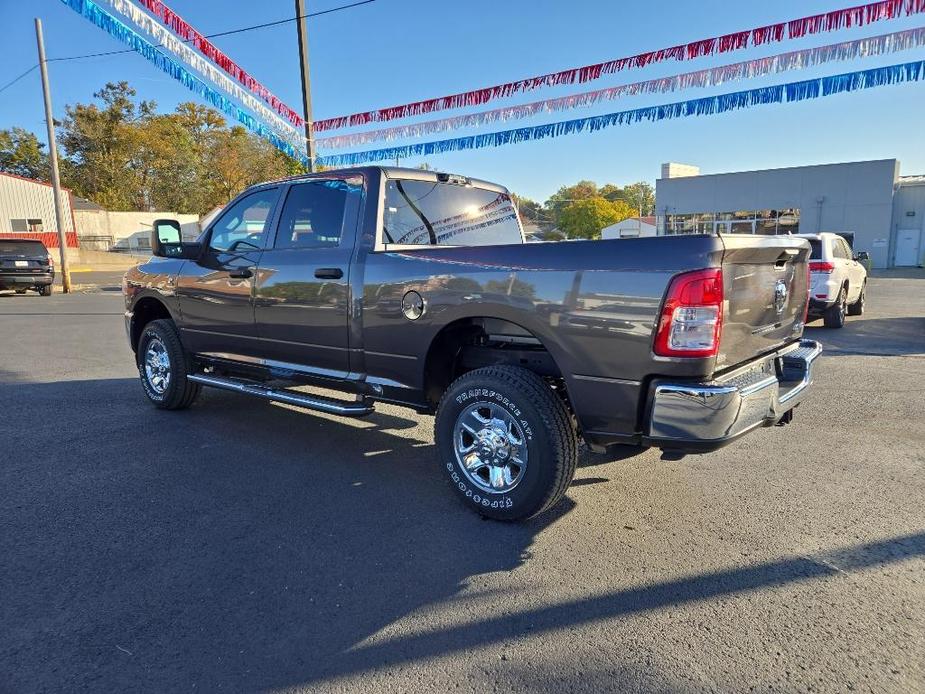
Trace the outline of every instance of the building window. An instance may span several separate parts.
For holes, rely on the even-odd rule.
[[[11,231],[19,233],[43,233],[43,223],[42,219],[11,219],[10,221]]]
[[[800,210],[795,207],[779,210],[767,210],[665,215],[659,219],[659,232],[663,235],[704,234],[751,234],[770,235],[799,233]]]

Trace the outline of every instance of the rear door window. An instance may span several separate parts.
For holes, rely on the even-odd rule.
[[[385,206],[383,221],[383,241],[388,244],[404,245],[473,246],[519,244],[523,242],[521,227],[514,204],[507,193],[472,186],[450,183],[410,180],[389,180],[386,187]]]
[[[338,247],[344,233],[345,223],[355,223],[363,188],[361,179],[307,181],[306,183],[292,184],[289,190],[281,214],[274,246],[277,249]]]

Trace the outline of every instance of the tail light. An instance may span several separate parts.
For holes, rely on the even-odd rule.
[[[809,263],[809,268],[810,272],[832,273],[835,269],[834,263],[830,262],[823,262],[815,261]]]
[[[701,358],[715,356],[718,350],[723,318],[723,285],[721,268],[714,268],[684,273],[675,277],[670,284],[660,317],[653,350],[657,356]]]
[[[54,262],[53,257],[49,254],[47,257],[47,263],[51,269],[54,269]]]

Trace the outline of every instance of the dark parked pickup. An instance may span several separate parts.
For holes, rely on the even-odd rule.
[[[13,290],[21,294],[31,289],[46,297],[52,294],[54,276],[54,266],[53,261],[47,249],[41,241],[32,239],[0,238],[0,290]]]
[[[254,186],[233,199],[194,243],[182,243],[177,222],[158,219],[151,237],[156,258],[125,275],[126,325],[145,393],[159,408],[178,409],[191,405],[203,384],[347,417],[368,415],[377,401],[395,403],[434,415],[440,466],[464,502],[494,519],[526,518],[553,506],[567,490],[575,469],[579,438],[596,450],[615,444],[662,447],[669,455],[715,449],[757,427],[787,422],[812,383],[811,367],[820,345],[801,339],[806,314],[808,242],[790,237],[696,235],[625,240],[527,244],[508,190],[484,181],[420,170],[367,167],[299,177]],[[300,386],[321,386],[348,394],[343,398],[321,397]]]

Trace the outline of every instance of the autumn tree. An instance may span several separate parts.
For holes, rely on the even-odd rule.
[[[622,201],[612,202],[600,196],[589,198],[573,202],[564,207],[560,215],[560,229],[565,232],[568,238],[575,239],[599,239],[603,228],[628,218],[635,214],[634,210]]]
[[[62,161],[63,179],[75,192],[113,210],[159,210],[201,214],[228,201],[244,188],[258,182],[304,172],[302,165],[238,125],[229,128],[223,116],[213,109],[190,102],[180,104],[174,113],[157,113],[155,102],[135,101],[135,91],[126,82],[110,83],[94,95],[100,104],[77,104],[66,108],[66,117],[59,127],[59,140],[65,155]]]
[[[39,141],[35,134],[20,127],[14,127],[7,130],[0,130],[0,172],[9,173],[29,178],[48,181],[49,177],[49,168],[48,157],[44,150],[45,145]]]

